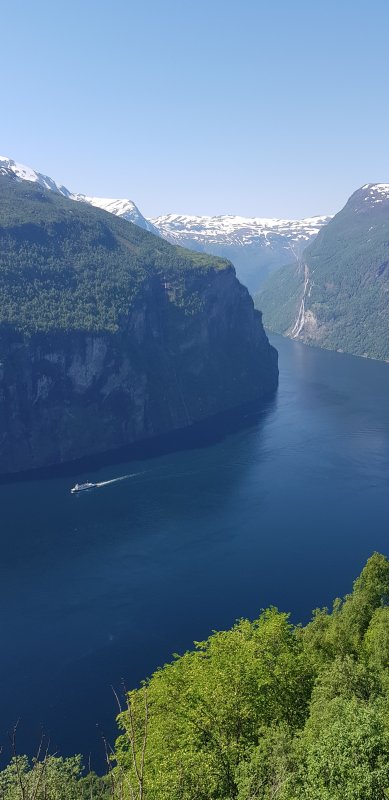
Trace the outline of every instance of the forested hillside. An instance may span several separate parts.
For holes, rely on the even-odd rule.
[[[127,708],[117,718],[121,732],[114,750],[107,747],[109,766],[107,777],[99,778],[91,773],[84,776],[80,759],[40,758],[31,765],[24,757],[16,757],[0,775],[0,795],[3,800],[68,800],[116,797],[121,800],[260,800],[382,800],[389,796],[389,561],[377,552],[371,557],[348,596],[334,601],[332,610],[317,609],[306,627],[293,625],[288,615],[273,608],[266,609],[256,621],[240,620],[231,630],[214,633],[209,639],[156,673],[138,689],[128,693]]]
[[[389,284],[389,186],[385,184],[367,184],[352,195],[345,206],[320,232],[314,242],[307,247],[299,263],[281,269],[272,275],[256,298],[256,304],[263,312],[265,326],[271,330],[318,346],[383,360],[389,360],[389,319],[387,311]]]
[[[98,332],[116,332],[123,317],[128,315],[146,279],[152,276],[160,280],[161,286],[173,279],[176,303],[186,304],[184,281],[186,273],[199,271],[203,276],[209,271],[227,268],[229,262],[173,246],[137,226],[106,212],[58,195],[30,182],[22,182],[7,176],[0,176],[0,326],[8,325],[26,334],[56,330]]]
[[[0,175],[0,474],[57,464],[160,436],[260,399],[274,392],[278,381],[277,353],[268,341],[248,291],[240,285],[230,262],[209,255],[187,251],[103,210],[70,199],[12,175]]]

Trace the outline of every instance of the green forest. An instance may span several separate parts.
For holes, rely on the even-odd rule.
[[[200,270],[202,274],[229,266],[225,260],[177,247],[129,222],[89,205],[71,200],[27,182],[19,182],[3,176],[0,180],[0,325],[3,332],[7,327],[27,335],[38,332],[75,330],[91,332],[116,332],[122,319],[127,316],[146,281],[152,278],[162,292],[166,282],[174,287],[174,302],[190,310],[197,307],[198,299],[188,291],[186,284],[188,273],[194,276]]]
[[[320,232],[317,237],[306,249],[300,263],[283,267],[271,276],[255,299],[256,306],[263,311],[263,320],[265,327],[278,333],[288,334],[295,324],[303,295],[304,287],[304,267],[308,269],[309,289],[305,297],[305,309],[310,318],[298,337],[307,343],[362,356],[366,356],[381,360],[389,360],[389,328],[387,308],[389,285],[389,222],[387,201],[371,205],[365,201],[363,190],[359,190],[350,199],[346,205]]]
[[[255,621],[239,620],[231,630],[213,633],[208,639],[154,673],[141,687],[129,692],[118,717],[119,735],[114,748],[106,743],[107,775],[100,777],[89,771],[80,756],[64,759],[41,752],[31,761],[19,754],[14,741],[13,758],[0,775],[0,800],[63,800],[116,798],[120,800],[335,800],[385,800],[389,794],[389,560],[376,552],[368,561],[349,595],[334,601],[332,609],[316,609],[306,627],[292,624],[289,615],[269,607]]]

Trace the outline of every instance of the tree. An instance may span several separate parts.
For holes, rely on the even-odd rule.
[[[316,706],[307,724],[303,737],[305,760],[302,797],[311,800],[384,800],[388,797],[389,783],[389,733],[386,709],[381,699],[367,703],[354,697],[350,700],[335,698],[323,707]]]

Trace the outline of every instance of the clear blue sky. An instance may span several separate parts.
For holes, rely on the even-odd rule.
[[[389,0],[272,0],[110,0],[1,0],[0,90],[1,102],[0,152],[46,173],[75,190],[94,195],[132,198],[147,216],[168,212],[298,217],[338,211],[352,191],[367,181],[389,182],[389,59]]]

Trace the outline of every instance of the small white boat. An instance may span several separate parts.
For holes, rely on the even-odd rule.
[[[91,489],[96,488],[97,484],[88,481],[88,482],[81,484],[76,483],[74,487],[70,490],[72,494],[78,493],[82,491],[90,490]]]

